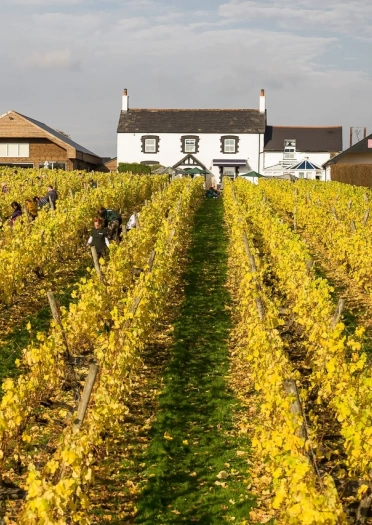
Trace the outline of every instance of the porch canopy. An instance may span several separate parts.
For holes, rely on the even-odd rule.
[[[245,159],[213,159],[213,164],[214,166],[231,167],[235,167],[246,166],[247,164],[247,160]]]

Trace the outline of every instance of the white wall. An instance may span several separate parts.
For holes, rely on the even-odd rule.
[[[140,133],[118,133],[117,146],[117,163],[126,162],[158,161],[163,166],[173,166],[187,155],[181,149],[181,137],[184,135],[193,135],[192,133],[178,134],[159,134],[152,130],[148,134],[149,135],[156,135],[160,137],[159,146],[159,153],[144,153],[141,151],[142,143],[142,136],[147,134]],[[219,168],[213,165],[213,159],[248,159],[248,163],[252,170],[258,171],[259,166],[259,149],[263,150],[263,146],[264,142],[263,135],[255,134],[245,134],[237,135],[240,139],[237,153],[221,153],[221,134],[201,134],[197,132],[193,134],[199,137],[199,153],[192,153],[201,163],[215,175],[217,181],[219,181]],[[249,167],[245,166],[240,168],[241,173],[247,171]],[[261,154],[261,170],[263,160]]]

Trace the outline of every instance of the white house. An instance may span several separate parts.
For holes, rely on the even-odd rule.
[[[223,174],[234,177],[241,173],[254,170],[259,172],[262,167],[266,118],[265,95],[262,89],[260,98],[259,109],[130,109],[127,90],[125,88],[122,100],[122,109],[118,125],[117,162],[138,162],[150,165],[155,164],[182,168],[195,167],[211,172],[219,182]]]
[[[301,178],[324,179],[325,172],[322,165],[342,150],[342,127],[289,127],[267,126],[267,117],[265,91],[261,90],[258,109],[130,109],[128,92],[125,88],[122,99],[122,107],[117,132],[117,162],[137,162],[149,165],[155,164],[183,168],[197,167],[214,175],[217,182],[221,182],[222,174],[234,177],[251,171],[274,176],[292,173]]]
[[[326,172],[323,165],[342,150],[342,127],[299,127],[267,126],[265,134],[264,157],[263,169],[262,173],[267,176],[281,176],[286,174],[290,174],[302,178],[322,180],[326,180]]]

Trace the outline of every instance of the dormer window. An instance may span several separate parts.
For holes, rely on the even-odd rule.
[[[222,136],[220,140],[221,140],[221,153],[230,154],[234,154],[238,152],[239,148],[238,149],[239,141],[239,137],[237,136],[227,135],[229,136]]]
[[[147,136],[142,136],[141,140],[142,142],[142,152],[145,153],[151,154],[158,153],[159,151],[159,136],[149,135],[145,135]]]
[[[193,135],[189,135],[185,136],[181,136],[181,151],[186,154],[189,153],[198,153],[199,151],[199,140],[200,140],[199,136]]]
[[[296,140],[294,139],[286,139],[284,142],[284,160],[291,160],[296,158]]]

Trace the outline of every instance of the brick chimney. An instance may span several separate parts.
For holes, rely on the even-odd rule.
[[[259,105],[259,109],[260,113],[265,113],[266,109],[266,100],[265,93],[264,89],[261,89],[260,100]]]
[[[127,89],[125,88],[123,92],[122,101],[122,111],[123,111],[127,112],[129,109],[129,98]]]

